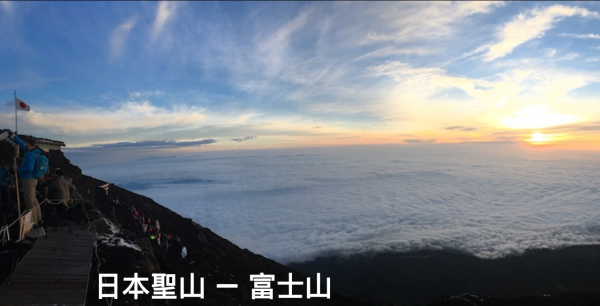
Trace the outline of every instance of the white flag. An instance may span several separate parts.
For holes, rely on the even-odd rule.
[[[19,98],[15,97],[16,109],[26,111],[30,111],[30,106],[21,100]]]

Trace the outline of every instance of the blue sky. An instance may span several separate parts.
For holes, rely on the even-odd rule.
[[[570,148],[599,148],[600,38],[600,2],[154,2],[0,2],[0,7],[0,102],[2,127],[14,129],[14,93],[31,106],[31,112],[19,112],[19,132],[64,141],[70,148],[96,145],[129,146],[187,150],[225,150],[235,148],[275,148],[356,144],[494,142],[561,145]]]

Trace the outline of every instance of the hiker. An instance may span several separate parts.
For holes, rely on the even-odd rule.
[[[23,189],[24,201],[27,208],[32,210],[32,217],[31,219],[33,224],[39,226],[43,225],[42,213],[36,195],[36,186],[38,182],[38,179],[34,178],[33,174],[36,162],[41,151],[37,146],[35,138],[31,137],[28,138],[25,144],[17,135],[10,131],[10,136],[14,136],[14,140],[25,153],[20,166],[14,165],[13,170],[18,172],[19,178],[21,178]]]
[[[2,211],[8,212],[12,212],[12,206],[11,195],[9,190],[9,186],[11,185],[14,180],[14,171],[7,164],[7,166],[0,168],[0,206],[2,207]]]
[[[186,258],[188,253],[187,254],[187,250],[185,246],[183,246],[181,252],[181,256],[184,260]]]
[[[59,204],[65,205],[67,210],[73,202],[70,198],[70,192],[76,190],[76,187],[72,183],[72,179],[65,177],[62,169],[58,168],[55,171],[56,177],[52,181],[49,188],[50,199],[54,201],[59,201]]]
[[[147,236],[151,236],[154,235],[154,230],[152,225],[150,224],[148,224],[147,235]]]
[[[135,210],[136,209],[132,207],[134,206],[131,207],[134,209],[133,211],[133,215],[134,219],[138,221],[139,224],[139,214],[137,210]]]
[[[165,250],[169,251],[168,250],[169,246],[170,242],[171,242],[172,236],[171,234],[167,234],[166,237]]]

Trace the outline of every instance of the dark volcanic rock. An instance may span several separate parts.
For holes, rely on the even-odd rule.
[[[357,255],[345,258],[333,257],[324,257],[303,263],[291,263],[289,266],[308,275],[319,272],[338,280],[332,284],[333,289],[345,295],[370,302],[377,305],[453,305],[600,305],[600,245],[589,245],[587,246],[574,246],[558,250],[534,250],[520,256],[513,256],[497,259],[483,259],[457,252],[445,251],[421,251],[409,253],[382,253],[366,255]]]

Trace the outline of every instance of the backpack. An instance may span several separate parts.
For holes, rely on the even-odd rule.
[[[32,174],[33,178],[38,179],[39,179],[45,174],[46,174],[49,168],[49,161],[47,157],[41,154],[39,154],[36,158],[34,169]]]

